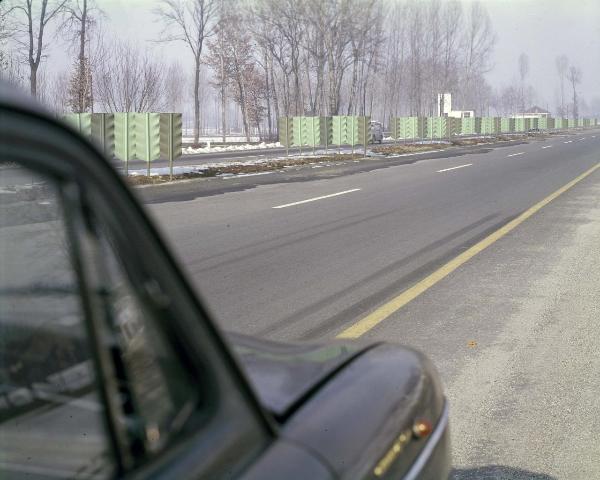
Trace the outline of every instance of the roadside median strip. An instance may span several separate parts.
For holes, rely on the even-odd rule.
[[[475,256],[506,235],[545,206],[600,168],[600,162],[592,167],[521,214],[517,217],[441,267],[423,279],[338,334],[335,338],[352,339],[360,337],[371,330],[407,304],[436,284]]]

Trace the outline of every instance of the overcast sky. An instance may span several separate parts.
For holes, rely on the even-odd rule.
[[[494,69],[486,76],[493,87],[501,87],[518,78],[517,59],[522,51],[530,57],[530,73],[527,81],[536,88],[539,106],[554,109],[558,84],[555,65],[556,55],[567,54],[571,63],[582,68],[583,76],[580,92],[589,104],[594,97],[600,97],[600,0],[483,0],[491,16],[497,39],[493,61]],[[191,58],[182,44],[157,44],[150,41],[158,39],[162,28],[151,11],[160,0],[97,0],[97,4],[103,9],[107,16],[105,20],[107,33],[123,38],[128,38],[155,50],[166,59],[177,58],[182,65],[190,64]],[[63,46],[54,40],[48,66],[49,70],[63,69],[70,60],[65,54]]]

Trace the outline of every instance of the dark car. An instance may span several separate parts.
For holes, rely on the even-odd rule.
[[[381,122],[373,121],[371,121],[370,126],[371,124],[372,143],[376,142],[381,144],[383,141],[384,137],[384,133],[383,126]]]
[[[434,366],[421,354],[410,349],[379,342],[326,342],[319,344],[282,344],[235,334],[224,336],[217,328],[132,193],[117,173],[92,145],[12,91],[0,86],[0,246],[3,255],[0,276],[0,478],[130,478],[357,479],[368,478],[443,479],[449,472],[448,408]]]

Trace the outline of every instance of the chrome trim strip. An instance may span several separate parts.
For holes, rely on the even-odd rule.
[[[443,409],[439,420],[427,443],[409,470],[403,478],[403,480],[413,480],[417,479],[419,475],[424,468],[447,428],[449,419],[449,412],[447,399],[445,400]]]

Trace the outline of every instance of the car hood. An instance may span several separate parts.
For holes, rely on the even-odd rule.
[[[243,368],[262,405],[279,421],[283,421],[326,382],[333,375],[356,357],[376,344],[335,342],[324,344],[304,344],[282,343],[259,339],[231,332],[228,337]]]

